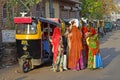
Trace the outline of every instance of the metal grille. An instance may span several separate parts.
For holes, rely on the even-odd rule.
[[[17,0],[18,3],[17,8],[18,13],[23,12],[27,12],[28,14],[30,7],[29,9],[29,5],[25,4],[27,2],[24,0]],[[20,15],[20,14],[19,13],[19,15]]]

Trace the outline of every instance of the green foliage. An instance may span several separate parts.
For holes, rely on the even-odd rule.
[[[81,4],[82,9],[81,14],[82,12],[82,17],[86,17],[96,19],[102,19],[103,18],[103,14],[102,3],[100,1],[92,0],[82,0],[82,6]]]
[[[9,8],[11,6],[18,7],[20,11],[25,10],[28,12],[30,11],[30,7],[34,6],[34,5],[39,3],[41,0],[9,0],[8,5]]]

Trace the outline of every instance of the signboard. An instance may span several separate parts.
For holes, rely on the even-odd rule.
[[[15,35],[16,31],[14,30],[2,30],[2,42],[16,42]]]
[[[14,19],[14,23],[31,23],[32,22],[32,18],[30,17],[15,17]]]

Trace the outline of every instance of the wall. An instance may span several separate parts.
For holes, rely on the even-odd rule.
[[[49,10],[49,1],[46,1],[45,6],[46,6],[45,9],[46,14],[46,18],[49,18],[50,17]]]
[[[2,10],[3,6],[6,2],[8,0],[0,0],[0,30],[2,26]]]
[[[70,19],[69,18],[80,18],[80,14],[79,13],[80,11],[75,7],[75,4],[78,4],[78,3],[74,2],[75,0],[70,0],[70,1],[67,0],[64,0],[60,2],[60,18]],[[73,10],[73,9],[75,9]],[[71,1],[71,2],[70,1]]]
[[[53,4],[54,12],[55,18],[59,18],[60,16],[59,17],[60,10],[58,1],[55,1]]]

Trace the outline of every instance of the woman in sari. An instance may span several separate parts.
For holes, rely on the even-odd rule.
[[[62,72],[63,70],[63,66],[64,54],[64,47],[62,39],[62,37],[61,37],[59,42],[58,49],[58,53],[56,63],[56,71],[58,71]]]
[[[86,42],[86,38],[85,35],[88,31],[88,29],[85,23],[85,22],[82,21],[82,29],[81,27],[82,35],[83,47],[84,59],[84,63],[86,68],[87,67],[88,57],[88,46]]]
[[[96,32],[94,28],[92,26],[90,32],[86,33],[86,38],[87,36],[86,41],[89,49],[88,52],[88,63],[87,67],[90,69],[94,69],[97,68],[102,67],[102,61],[99,51],[99,45],[98,34],[96,34]]]
[[[54,28],[53,35],[52,34],[52,39],[50,39],[50,41],[52,45],[53,59],[53,71],[56,71],[57,69],[57,63],[58,51],[59,43],[61,36],[61,32],[59,27],[55,27],[57,28]]]
[[[71,24],[71,28],[70,26],[71,30],[68,36],[68,44],[69,48],[68,61],[68,68],[72,69],[73,70],[79,70],[84,68],[84,64],[82,58],[81,59],[82,55],[82,48],[83,50],[82,43],[82,36],[79,30],[75,24],[74,25],[75,21],[72,21]]]

